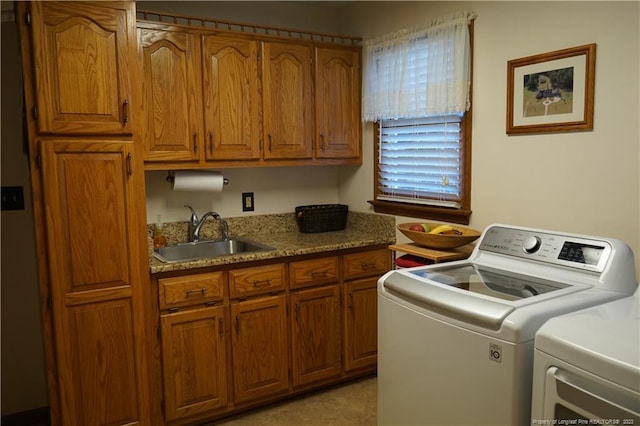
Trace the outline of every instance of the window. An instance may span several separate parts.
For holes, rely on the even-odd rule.
[[[427,28],[397,32],[365,43],[365,73],[363,114],[366,121],[375,121],[377,128],[374,133],[376,170],[374,179],[375,197],[371,202],[376,212],[469,224],[470,205],[471,111],[470,107],[472,20],[475,15],[464,12],[437,20]]]

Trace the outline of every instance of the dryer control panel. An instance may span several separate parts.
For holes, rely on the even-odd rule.
[[[612,253],[612,247],[609,241],[587,238],[570,234],[558,234],[535,230],[504,227],[499,225],[488,227],[479,243],[479,250],[489,251],[506,255],[554,264],[560,266],[570,267],[597,272],[603,271]]]

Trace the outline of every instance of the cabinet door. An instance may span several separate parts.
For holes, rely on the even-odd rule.
[[[316,130],[315,141],[317,158],[358,158],[361,154],[360,86],[361,82],[360,69],[360,54],[358,50],[316,47],[315,70],[316,81],[315,90],[316,120]]]
[[[142,336],[145,332],[141,325],[138,296],[142,282],[140,269],[144,263],[137,240],[143,230],[136,223],[137,200],[133,200],[136,186],[143,182],[134,182],[138,173],[132,175],[130,167],[133,142],[101,142],[84,140],[79,142],[47,141],[41,144],[43,185],[43,202],[45,210],[52,315],[54,322],[60,400],[61,424],[70,425],[141,423],[149,410],[145,394],[147,388]]]
[[[375,368],[377,364],[377,278],[361,280],[345,283],[345,363],[345,371],[357,369],[370,367]]]
[[[232,336],[233,367],[234,377],[234,402],[239,403],[268,396],[288,390],[289,354],[287,327],[286,295],[278,295],[232,304],[231,309],[233,331]]]
[[[264,154],[264,159],[312,158],[313,121],[313,109],[311,85],[311,48],[306,45],[272,42],[264,42],[263,47],[263,97],[264,139],[266,143],[266,148]]]
[[[341,333],[340,286],[335,285],[327,287],[323,287],[300,291],[291,294],[292,328],[292,348],[293,382],[294,386],[298,386],[340,375],[342,366],[341,359]]]
[[[142,128],[142,137],[145,148],[145,161],[198,161],[200,153],[200,144],[204,138],[200,128],[202,119],[202,105],[199,45],[195,35],[184,31],[176,31],[139,28],[139,63],[143,85],[143,101],[141,106]]]
[[[203,43],[203,74],[206,151],[206,160],[248,160],[260,158],[260,119],[260,83],[258,69],[258,42],[248,39],[207,35],[202,37]]]
[[[130,111],[131,94],[130,69],[134,65],[130,59],[135,57],[135,6],[134,2],[109,3],[104,6],[97,2],[32,2],[33,50],[38,112],[37,116],[39,131],[44,133],[131,134]]]
[[[166,419],[171,420],[227,406],[227,370],[225,328],[225,308],[221,306],[204,308],[169,314],[161,317],[165,412]]]

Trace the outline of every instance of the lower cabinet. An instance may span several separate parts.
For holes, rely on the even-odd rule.
[[[291,294],[291,308],[292,316],[291,323],[292,336],[293,386],[295,387],[341,375],[342,370],[341,353],[341,318],[340,303],[341,297],[339,284],[325,287],[315,288],[296,292]]]
[[[345,295],[344,319],[345,349],[345,371],[377,366],[377,277],[345,283],[344,289]]]
[[[288,387],[288,371],[289,361],[287,321],[286,294],[275,295],[231,304],[233,369],[234,382],[233,387],[235,403],[240,403],[286,391]]]
[[[208,307],[161,315],[162,363],[164,374],[165,414],[167,420],[173,420],[178,418],[226,407],[228,402],[227,391],[227,373],[228,363],[226,358],[227,348],[225,328],[227,322],[226,307]]]
[[[168,424],[196,424],[253,408],[262,403],[301,393],[344,380],[375,372],[377,365],[377,279],[391,267],[391,252],[379,246],[324,257],[318,256],[243,267],[227,267],[211,271],[179,274],[173,273],[157,276],[152,281],[158,285],[158,311],[160,315],[160,328],[158,349],[161,359],[164,418]]]

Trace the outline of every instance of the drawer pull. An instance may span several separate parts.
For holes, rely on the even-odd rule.
[[[364,270],[375,269],[376,267],[377,262],[375,261],[371,261],[373,262],[364,263],[366,262],[361,263],[361,268]]]
[[[186,290],[186,297],[190,297],[192,294],[196,294],[199,293],[202,295],[206,294],[207,288],[203,287],[200,289],[194,289]]]
[[[319,277],[327,277],[328,275],[328,271],[324,270],[326,271],[315,271],[311,272],[311,276],[314,278]]]
[[[268,286],[270,285],[270,279],[266,279],[264,280],[255,280],[253,281],[253,285],[256,289],[257,288]]]

